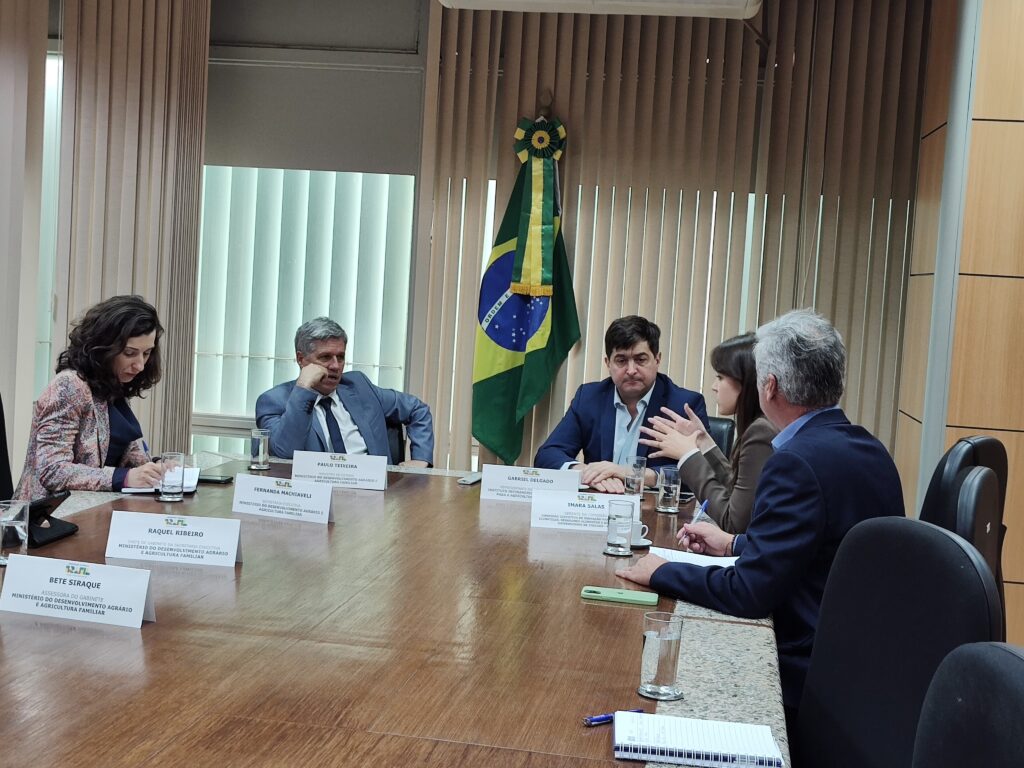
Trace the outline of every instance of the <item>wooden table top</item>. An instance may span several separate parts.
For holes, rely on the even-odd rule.
[[[613,575],[623,560],[603,556],[604,534],[531,530],[527,505],[479,501],[479,486],[462,487],[449,477],[391,473],[387,492],[334,492],[335,524],[327,526],[240,515],[244,562],[233,569],[136,562],[151,571],[157,621],[134,630],[0,612],[0,763],[6,766],[252,766],[426,765],[577,766],[611,762],[611,729],[581,727],[583,715],[636,707],[655,712],[654,703],[637,696],[643,607],[582,601],[578,595],[583,584],[628,586]],[[229,517],[233,486],[205,486],[180,505],[130,496],[74,515],[80,533],[32,554],[103,563],[111,510]],[[667,546],[675,525],[670,517],[645,511],[656,544]],[[270,473],[289,477],[290,466],[276,464]],[[672,611],[676,602],[662,598],[657,609]],[[222,467],[229,472],[245,471],[241,462]]]

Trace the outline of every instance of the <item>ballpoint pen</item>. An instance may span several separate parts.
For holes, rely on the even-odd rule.
[[[706,498],[701,504],[697,512],[693,516],[691,523],[696,523],[705,520],[710,520],[709,516],[705,513],[709,502]]]
[[[583,724],[588,727],[596,726],[613,722],[615,713],[606,713],[608,714],[603,714],[586,717],[582,719]],[[644,709],[631,709],[629,710],[622,710],[630,712],[643,713]]]

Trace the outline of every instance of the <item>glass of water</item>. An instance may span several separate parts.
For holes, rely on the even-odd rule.
[[[603,551],[607,555],[623,557],[628,557],[632,555],[631,542],[634,518],[633,513],[633,504],[623,500],[610,500],[608,510],[607,545]]]
[[[0,566],[7,566],[9,554],[27,554],[29,507],[28,502],[19,500],[2,500],[0,504],[0,535],[2,535],[2,548],[0,548]]]
[[[185,459],[184,453],[179,452],[165,452],[162,456],[162,461],[164,472],[161,482],[159,500],[166,502],[179,502],[183,500],[183,494]]]
[[[258,428],[251,429],[251,461],[249,467],[250,470],[266,470],[270,468],[269,457],[269,430]]]
[[[658,512],[674,514],[678,513],[681,483],[678,468],[670,466],[662,467],[659,473],[659,483],[656,507]]]
[[[644,627],[639,694],[645,697],[660,700],[677,700],[683,698],[682,688],[678,679],[678,668],[681,643],[682,616],[667,612],[649,612],[644,614]]]
[[[627,474],[624,481],[626,495],[639,495],[643,493],[646,468],[647,458],[642,456],[632,456],[627,463]]]

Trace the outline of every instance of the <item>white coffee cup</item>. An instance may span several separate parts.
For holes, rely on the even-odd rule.
[[[634,520],[632,528],[631,541],[633,546],[637,546],[641,540],[646,538],[649,531],[649,527],[638,520]]]

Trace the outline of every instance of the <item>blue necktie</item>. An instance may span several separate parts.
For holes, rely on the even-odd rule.
[[[332,411],[333,399],[325,397],[318,401],[318,406],[322,407],[329,434],[333,452],[342,454],[346,453],[345,447],[338,423]]]

